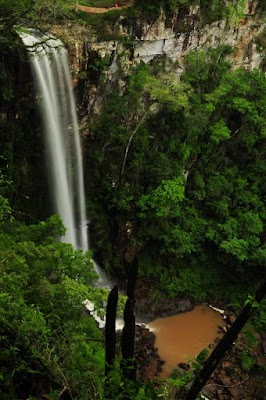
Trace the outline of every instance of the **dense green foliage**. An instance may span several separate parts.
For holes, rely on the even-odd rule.
[[[95,253],[112,275],[123,275],[123,258],[139,257],[140,274],[149,278],[170,297],[189,296],[199,301],[212,297],[227,300],[238,300],[250,292],[265,273],[266,250],[265,237],[266,210],[265,195],[266,78],[260,71],[232,70],[226,56],[230,49],[223,47],[206,52],[192,52],[186,57],[184,74],[179,78],[174,72],[165,72],[164,64],[142,65],[133,68],[126,80],[125,94],[121,95],[121,88],[108,93],[101,114],[89,128],[92,134],[86,137],[86,181],[88,189],[88,212],[90,216]],[[0,0],[0,86],[0,102],[8,116],[0,126],[6,177],[0,176],[0,308],[0,398],[6,400],[44,398],[54,399],[59,398],[83,400],[103,398],[104,351],[102,334],[85,311],[83,301],[89,297],[100,310],[107,293],[92,286],[95,279],[90,253],[85,254],[57,240],[65,232],[57,216],[34,225],[25,225],[14,218],[18,213],[29,210],[18,198],[23,195],[28,201],[29,187],[20,184],[19,180],[31,176],[32,182],[41,180],[31,174],[42,158],[40,132],[33,105],[22,106],[13,95],[17,76],[15,50],[20,59],[25,55],[12,26],[17,23],[46,27],[53,22],[76,17],[66,7],[67,1]],[[161,6],[170,11],[200,3],[203,22],[210,22],[229,16],[233,22],[242,17],[244,1],[237,2],[239,7],[219,1],[161,0],[150,2],[138,0],[134,9],[137,15],[145,9],[144,16],[157,16]],[[151,385],[124,381],[117,368],[111,374],[111,398],[152,399],[165,396]],[[108,60],[95,57],[88,69],[89,77],[96,83],[106,85],[101,74],[108,66]],[[258,331],[266,328],[265,301],[253,323]],[[46,187],[46,180],[41,191],[36,187],[31,188],[40,202],[36,207],[43,210],[46,201],[40,198]],[[242,364],[249,369],[253,362],[248,353],[243,355]],[[262,32],[256,44],[264,51],[266,32]],[[28,159],[24,158],[22,142],[26,146]],[[115,14],[111,14],[105,20],[112,21]],[[28,88],[20,92],[21,99]]]
[[[182,21],[183,12],[188,13],[190,5],[200,6],[200,10],[199,15],[201,24],[210,23],[217,20],[226,19],[234,23],[243,17],[243,13],[245,5],[245,0],[235,0],[231,2],[223,2],[219,0],[207,1],[209,0],[154,0],[150,1],[142,0],[137,0],[128,4],[131,6],[123,10],[113,11],[103,14],[93,14],[82,12],[77,10],[76,6],[80,4],[96,7],[113,7],[115,3],[110,0],[80,0],[22,0],[18,1],[10,0],[0,0],[0,44],[7,41],[11,44],[11,36],[13,36],[12,40],[16,42],[17,47],[18,43],[14,34],[14,25],[20,24],[37,28],[49,29],[50,24],[69,21],[77,21],[81,24],[85,23],[94,29],[97,35],[101,36],[106,36],[107,32],[114,37],[117,35],[114,32],[110,33],[110,26],[112,29],[122,13],[125,16],[130,24],[136,25],[136,20],[145,20],[150,22],[159,16],[160,10],[164,9],[167,15],[172,15],[177,9],[181,12],[179,17]],[[122,0],[117,4],[122,5],[129,2]],[[185,20],[180,23],[186,25]]]
[[[211,23],[215,21],[223,19],[227,19],[234,23],[236,22],[244,16],[243,12],[244,12],[246,1],[244,0],[234,0],[230,1],[212,0],[213,1],[205,0],[157,0],[153,1],[139,0],[135,0],[135,8],[141,10],[144,16],[154,17],[158,16],[160,9],[164,9],[167,14],[171,14],[177,10],[187,9],[188,10],[190,6],[200,6],[200,12],[202,23]]]
[[[110,272],[118,273],[122,255],[140,254],[142,274],[153,277],[170,296],[189,294],[198,299],[202,299],[209,295],[230,298],[232,284],[236,289],[232,292],[237,296],[243,288],[251,288],[264,272],[265,258],[264,228],[266,213],[264,201],[265,187],[263,182],[265,173],[265,119],[266,83],[264,75],[258,71],[230,70],[230,65],[224,57],[228,49],[221,48],[207,52],[191,52],[186,59],[185,71],[180,80],[168,74],[153,71],[143,65],[132,71],[125,94],[112,93],[96,123],[91,127],[93,134],[88,140],[87,170],[94,170],[94,176],[87,176],[90,189],[90,199],[89,212],[93,219],[93,228],[97,234],[97,249]]]
[[[0,389],[1,399],[6,400],[43,398],[48,395],[50,399],[55,399],[62,393],[66,399],[98,399],[102,397],[102,378],[104,370],[104,357],[102,336],[93,319],[88,317],[84,311],[83,300],[90,299],[99,305],[106,296],[101,290],[92,287],[95,277],[90,254],[73,249],[71,245],[58,242],[57,238],[65,232],[58,217],[52,217],[48,220],[36,225],[26,226],[8,218],[8,204],[6,200],[1,206],[0,275],[0,304],[1,308],[0,323]]]
[[[106,289],[92,287],[96,280],[90,253],[74,249],[70,244],[60,243],[57,239],[66,233],[58,216],[54,216],[38,224],[28,226],[14,219],[9,203],[5,196],[7,184],[6,178],[1,175],[0,184],[0,320],[0,395],[2,400],[45,399],[85,400],[116,399],[123,398],[145,400],[161,398],[161,389],[157,390],[151,383],[144,384],[140,381],[134,382],[123,379],[118,364],[109,374],[109,392],[104,394],[104,337],[93,318],[89,317],[84,305],[84,300],[89,299],[93,302],[98,314],[103,316],[103,307],[107,299]],[[120,297],[118,312],[120,316],[122,302]]]
[[[8,23],[10,27],[13,26],[9,24],[12,18],[12,22],[22,22],[23,18],[27,21],[33,20],[41,22],[47,20],[45,21],[53,22],[57,18],[63,18],[64,14],[67,10],[66,6],[67,2],[63,0],[34,0],[21,0],[17,1],[11,0],[0,0],[1,22]]]

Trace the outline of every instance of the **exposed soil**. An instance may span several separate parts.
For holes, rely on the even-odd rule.
[[[77,10],[88,13],[95,13],[93,14],[105,13],[111,11],[127,8],[131,6],[132,6],[132,2],[125,3],[124,5],[120,6],[119,3],[114,1],[114,6],[112,7],[91,7],[79,5],[75,7],[73,7]]]

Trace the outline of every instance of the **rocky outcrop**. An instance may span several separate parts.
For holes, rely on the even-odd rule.
[[[139,378],[146,380],[152,380],[159,375],[162,370],[162,366],[165,362],[161,360],[155,347],[155,335],[148,329],[140,325],[136,325],[135,351],[135,355],[138,367],[137,371]]]
[[[264,351],[265,341],[265,332],[260,334],[255,333],[253,347],[249,342],[249,334],[241,333],[236,341],[230,350],[222,360],[201,392],[206,400],[266,400],[266,392],[264,384],[265,380],[265,376],[266,360]],[[159,376],[162,370],[164,362],[159,358],[155,344],[155,335],[144,326],[137,326],[136,333],[136,358],[138,365],[138,375],[144,380],[152,380]],[[236,316],[232,311],[227,310],[225,315],[228,329],[233,322]],[[181,374],[190,369],[190,365],[182,363],[178,365]],[[173,394],[173,398],[181,399],[178,389]]]
[[[261,339],[258,334],[256,337],[257,344],[251,349],[246,336],[242,334],[240,334],[239,338],[230,351],[222,361],[213,374],[211,378],[204,388],[202,392],[209,400],[245,400],[266,399],[266,392],[263,384],[265,377],[263,370],[266,365],[266,360],[261,351]]]
[[[178,314],[184,312],[190,311],[194,308],[194,304],[192,303],[190,299],[183,298],[181,299],[170,299],[163,293],[159,291],[152,287],[152,283],[148,279],[142,278],[138,278],[136,285],[135,296],[136,302],[134,307],[137,321],[143,323],[148,323],[158,318],[160,318]],[[119,290],[125,293],[126,281],[120,281],[118,285],[119,286]]]
[[[231,47],[235,50],[228,56],[234,67],[243,67],[247,69],[259,68],[265,56],[264,51],[256,44],[256,40],[266,27],[266,23],[259,11],[258,0],[246,0],[246,4],[243,18],[233,18],[214,22],[210,24],[204,23],[202,11],[198,6],[184,7],[178,10],[170,17],[161,12],[159,18],[151,23],[134,20],[134,24],[128,17],[121,16],[113,26],[108,26],[109,34],[112,40],[98,40],[92,32],[85,27],[70,26],[53,28],[54,33],[63,39],[68,45],[75,85],[79,84],[79,101],[81,113],[85,114],[96,115],[100,113],[102,100],[105,91],[111,91],[114,84],[118,87],[122,95],[125,87],[125,78],[128,74],[132,65],[137,65],[142,61],[148,63],[164,60],[167,68],[174,70],[177,75],[181,74],[183,70],[184,59],[189,52],[195,50],[207,50],[224,44]],[[104,84],[104,90],[99,85],[100,77]]]
[[[235,66],[243,66],[251,69],[259,66],[262,60],[262,56],[256,47],[256,37],[262,32],[266,25],[261,16],[256,14],[258,1],[251,1],[247,0],[243,18],[236,21],[224,20],[215,22],[211,24],[202,25],[201,9],[197,6],[192,7],[188,7],[184,13],[184,9],[177,10],[175,14],[170,19],[162,12],[157,20],[150,24],[142,22],[137,22],[133,27],[128,25],[126,17],[121,16],[114,29],[117,39],[109,41],[99,41],[92,37],[86,44],[88,51],[96,51],[102,58],[109,57],[113,54],[114,58],[110,67],[111,73],[114,69],[114,65],[117,61],[118,57],[124,66],[137,63],[141,61],[147,63],[159,57],[166,57],[174,62],[178,61],[182,67],[182,61],[186,54],[192,50],[200,49],[205,50],[222,45],[226,45],[230,46],[236,50],[232,57],[232,61]],[[128,46],[125,38],[131,38],[131,51],[126,55],[122,54]],[[76,71],[76,61],[80,60],[80,49],[76,48],[77,53],[73,61],[74,69]]]
[[[252,2],[247,1],[244,13],[244,17],[238,21],[223,20],[202,26],[200,7],[190,7],[185,16],[182,10],[176,12],[172,19],[170,26],[166,16],[162,13],[159,18],[154,24],[144,26],[142,36],[135,41],[134,52],[134,59],[149,62],[155,58],[164,56],[175,62],[179,62],[180,71],[182,71],[182,63],[185,56],[192,50],[206,50],[210,48],[215,48],[221,45],[228,45],[235,49],[231,60],[234,66],[242,66],[249,69],[259,67],[262,57],[256,46],[256,38],[266,26],[256,14],[258,2]]]
[[[147,323],[157,318],[165,317],[192,310],[193,308],[192,302],[188,299],[179,299],[181,300],[176,299],[172,301],[166,298],[162,298],[157,301],[153,297],[147,296],[146,298],[142,298],[138,300],[135,307],[136,313],[139,317],[141,321]]]

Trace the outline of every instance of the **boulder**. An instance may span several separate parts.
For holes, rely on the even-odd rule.
[[[205,386],[202,391],[203,395],[207,397],[210,400],[217,400],[217,396],[216,385],[214,384],[209,384]]]
[[[186,363],[180,363],[179,362],[178,367],[186,371],[190,369],[190,365]]]

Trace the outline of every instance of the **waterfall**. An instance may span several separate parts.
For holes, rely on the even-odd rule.
[[[46,34],[28,29],[26,33],[18,29],[18,33],[31,56],[30,60],[40,104],[42,111],[43,124],[45,129],[45,138],[47,150],[47,162],[51,184],[51,189],[56,213],[60,215],[67,230],[65,236],[61,240],[83,250],[88,250],[89,244],[85,206],[85,200],[82,155],[75,101],[72,86],[69,65],[68,54],[61,41],[50,34]],[[99,286],[110,287],[110,282],[103,270],[94,262],[94,268],[99,277]]]
[[[34,31],[30,31],[26,33],[18,32],[31,56],[30,61],[41,106],[47,152],[47,162],[51,184],[51,189],[56,212],[60,215],[67,230],[66,235],[60,240],[73,244],[74,248],[88,249],[88,240],[83,173],[82,156],[76,108],[73,92],[69,67],[68,54],[61,41],[50,35]]]

